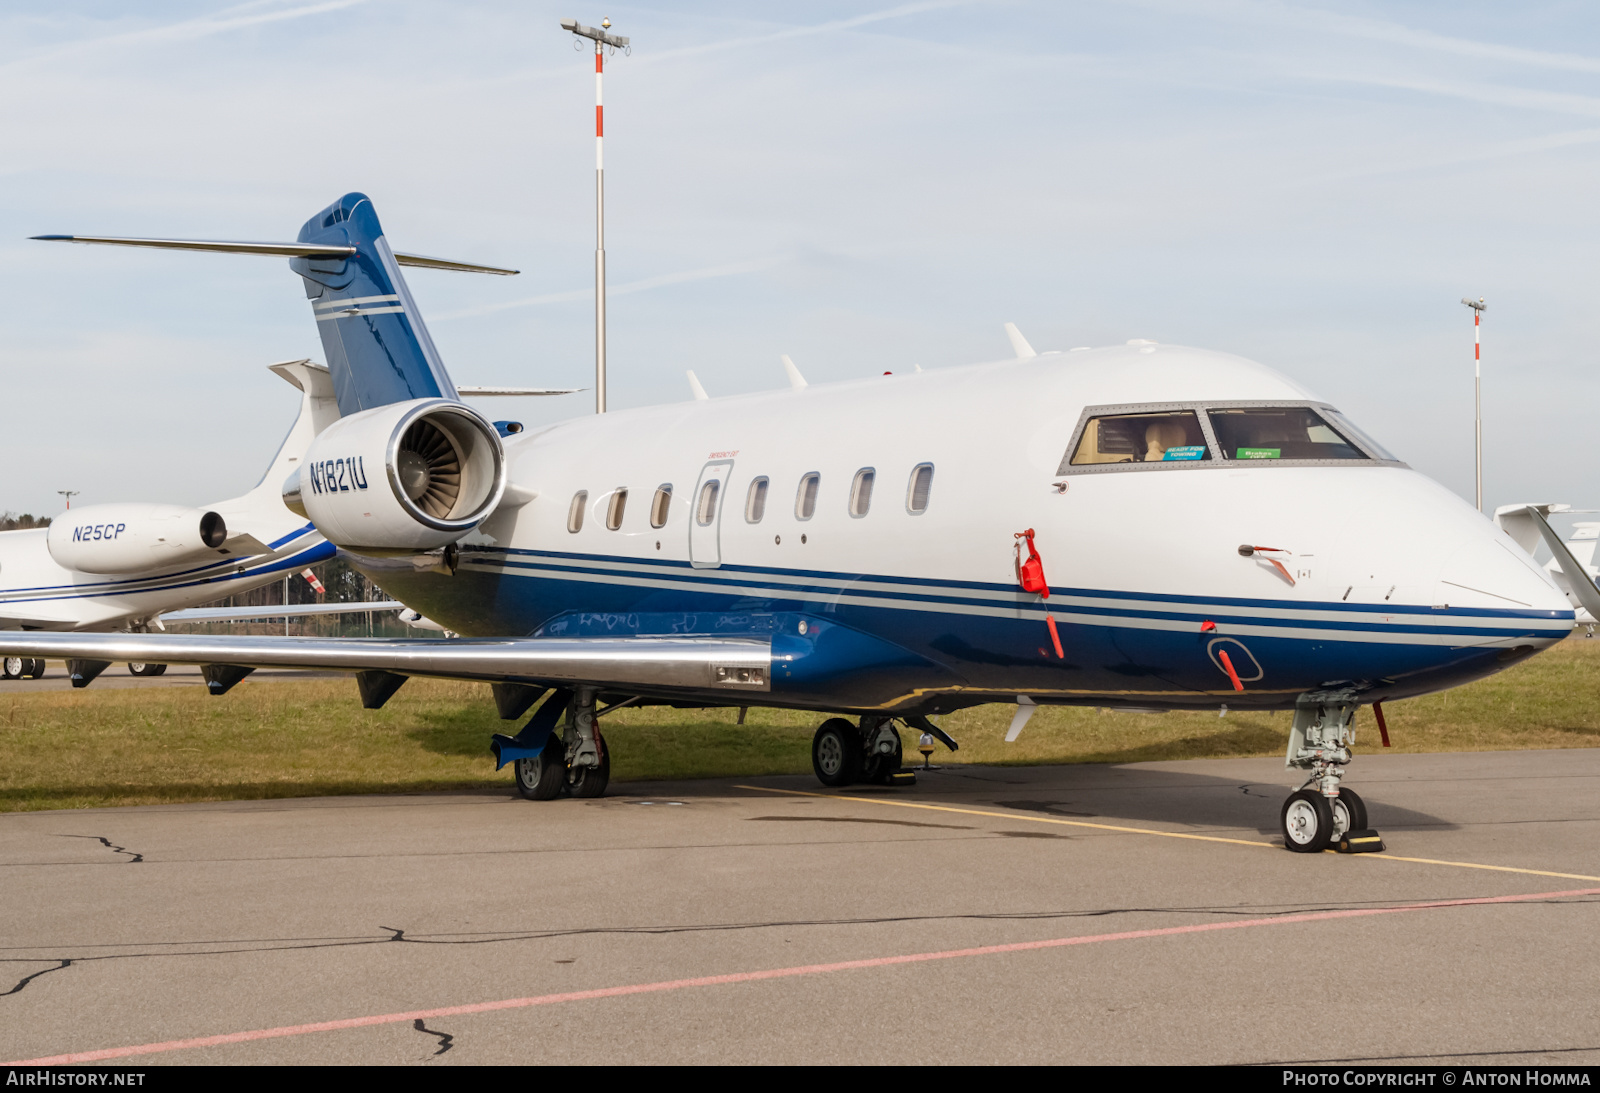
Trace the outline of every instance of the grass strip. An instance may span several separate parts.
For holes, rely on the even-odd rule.
[[[496,717],[486,685],[413,679],[380,711],[361,710],[353,680],[245,682],[218,699],[195,685],[7,693],[0,682],[0,811],[349,794],[509,788],[509,771],[495,772],[487,747],[490,733],[516,731]],[[1600,642],[1575,638],[1487,680],[1432,696],[1385,705],[1395,752],[1421,752],[1593,747],[1600,742]],[[1155,715],[1043,706],[1013,745],[1002,741],[1013,707],[1000,705],[965,710],[940,720],[963,747],[953,759],[980,764],[1120,763],[1214,757],[1282,755],[1290,715],[1204,712]],[[753,709],[740,727],[734,709],[680,710],[627,708],[603,719],[616,781],[756,776],[810,771],[810,738],[822,714]],[[1365,711],[1358,725],[1359,751],[1377,749],[1377,730]],[[907,763],[917,762],[915,735],[906,735]]]

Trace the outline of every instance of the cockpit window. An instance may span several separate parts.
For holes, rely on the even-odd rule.
[[[1224,458],[1237,461],[1268,460],[1360,460],[1371,458],[1344,437],[1317,411],[1307,407],[1254,407],[1237,409],[1219,408],[1207,411]]]
[[[1211,456],[1196,413],[1191,410],[1181,410],[1100,416],[1089,419],[1070,463],[1074,466],[1123,463],[1178,463],[1210,460]]]
[[[1355,426],[1340,411],[1329,409],[1319,411],[1332,422],[1335,428],[1362,446],[1372,455],[1381,460],[1399,462],[1398,458],[1377,442],[1368,434]]]

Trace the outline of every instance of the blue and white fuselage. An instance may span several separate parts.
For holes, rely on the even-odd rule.
[[[1326,407],[1280,373],[1234,356],[1179,347],[1135,345],[609,413],[506,438],[510,501],[462,542],[453,577],[398,560],[354,559],[397,597],[463,636],[771,635],[775,668],[768,703],[833,709],[936,712],[993,700],[1169,707],[1292,706],[1298,693],[1352,684],[1370,701],[1423,693],[1486,675],[1569,634],[1574,610],[1544,572],[1499,529],[1454,495],[1374,446],[1346,459],[1233,458],[1207,430],[1205,458],[1071,464],[1087,420],[1258,408]],[[1052,592],[1047,600],[1019,588],[1015,532],[1033,528]],[[1217,654],[1226,651],[1245,690],[1238,691]],[[1053,615],[1063,648],[1058,657],[1044,619]],[[873,481],[864,507],[857,481],[866,471]],[[1277,548],[1244,557],[1240,545]]]

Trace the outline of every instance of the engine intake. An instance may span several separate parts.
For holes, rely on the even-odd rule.
[[[344,417],[323,431],[308,449],[304,464],[284,483],[284,504],[308,518],[327,539],[340,547],[372,553],[405,553],[442,547],[468,533],[497,507],[505,488],[505,458],[495,426],[462,403],[439,398],[390,405]]]

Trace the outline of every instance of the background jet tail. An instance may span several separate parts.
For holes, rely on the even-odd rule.
[[[349,193],[307,222],[298,234],[299,243],[354,248],[354,253],[294,257],[289,264],[303,279],[324,348],[340,415],[421,398],[459,399],[457,393],[422,320],[369,198],[359,193]]]

